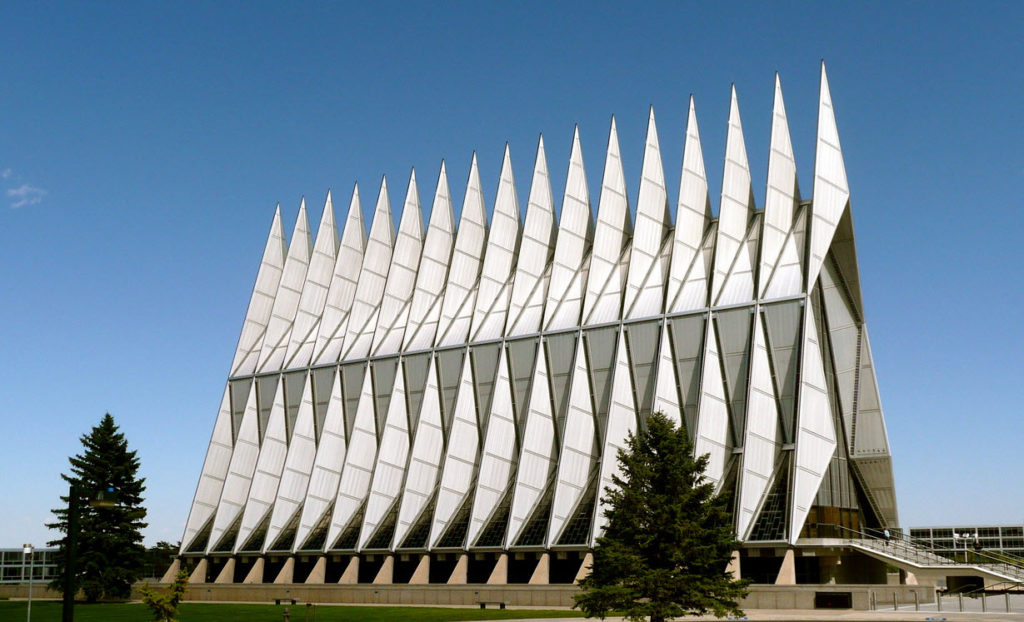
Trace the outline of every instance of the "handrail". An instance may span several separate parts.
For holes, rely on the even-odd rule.
[[[821,524],[818,526],[834,529],[841,534],[850,534],[845,537],[851,540],[858,540],[861,544],[890,555],[898,551],[903,554],[893,555],[921,565],[934,566],[970,566],[1024,580],[1024,567],[1001,560],[983,551],[975,551],[971,552],[975,559],[973,563],[965,559],[964,563],[937,554],[930,548],[914,542],[913,538],[903,538],[901,533],[889,539],[836,524]]]
[[[960,593],[964,596],[973,597],[982,593],[1005,593],[1015,589],[1017,590],[1024,589],[1024,582],[1005,581],[986,587],[976,588],[972,590]]]

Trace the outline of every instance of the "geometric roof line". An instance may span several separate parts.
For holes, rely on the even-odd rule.
[[[311,360],[316,364],[332,363],[338,361],[344,341],[347,322],[354,298],[366,245],[366,231],[363,221],[357,183],[353,190],[330,285],[317,332],[313,356]]]
[[[409,322],[404,338],[403,348],[407,351],[426,349],[433,345],[440,317],[443,293],[455,237],[455,225],[445,164],[442,160],[419,268],[416,275],[416,282],[411,304]]]
[[[680,180],[672,256],[670,266],[665,311],[670,312],[689,310],[684,308],[680,299],[686,284],[696,279],[707,281],[707,274],[688,275],[701,252],[706,232],[712,220],[711,207],[703,155],[693,95],[690,99]]]
[[[824,62],[822,60],[815,158],[812,210],[812,220],[810,224],[810,250],[808,258],[807,285],[809,290],[815,282],[840,220],[849,203],[850,194]]]
[[[548,283],[550,276],[545,274],[553,253],[556,230],[553,200],[542,134],[538,140],[534,171],[522,233],[519,254],[517,259],[505,335],[510,336],[538,332],[541,328]]]
[[[395,239],[394,227],[387,187],[386,176],[382,180],[366,247],[346,331],[341,360],[366,357],[369,352],[391,261]]]
[[[658,260],[667,228],[671,225],[665,181],[653,105],[650,109],[637,205],[636,219],[631,247],[626,286],[624,316],[631,319],[659,314],[664,306],[665,276]]]
[[[574,133],[553,256],[548,296],[544,311],[544,330],[555,330],[579,325],[586,284],[585,279],[576,277],[584,268],[586,254],[593,241],[594,227],[591,213],[590,200],[577,125]]]
[[[247,310],[231,367],[230,376],[250,375],[254,373],[262,342],[273,307],[284,266],[287,249],[282,228],[280,206],[276,208]]]
[[[312,244],[305,204],[304,196],[301,202],[278,290],[263,342],[257,368],[259,372],[275,371],[281,369],[305,280],[312,251]]]
[[[780,262],[785,240],[792,227],[800,201],[800,195],[794,156],[779,75],[776,73],[767,185],[758,284],[759,297],[764,297],[774,269]]]
[[[316,336],[316,331],[325,303],[337,257],[339,243],[337,235],[330,189],[328,191],[310,262],[295,318],[282,368],[287,369],[309,364]]]
[[[747,239],[748,228],[755,211],[750,172],[735,86],[731,90],[730,110],[716,244],[715,249],[711,299],[712,305],[722,304],[719,298]],[[754,298],[753,283],[748,289],[745,285],[745,276],[728,303],[745,302]]]

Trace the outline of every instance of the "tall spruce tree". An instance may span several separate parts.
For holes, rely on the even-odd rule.
[[[646,430],[627,438],[627,448],[617,453],[622,475],[613,477],[613,487],[605,488],[606,526],[603,537],[597,538],[591,574],[580,582],[582,592],[575,597],[576,604],[587,616],[604,618],[611,611],[623,613],[627,619],[659,621],[686,615],[742,615],[737,601],[745,595],[747,582],[734,579],[726,566],[739,544],[734,535],[728,497],[714,494],[714,486],[703,478],[709,457],[695,458],[686,431],[659,412],[647,419]]]
[[[137,476],[139,460],[135,451],[129,451],[127,442],[109,412],[89,433],[80,437],[85,452],[69,458],[71,475],[61,474],[62,478],[77,489],[79,514],[76,554],[76,586],[83,591],[88,603],[103,599],[124,599],[130,596],[132,584],[140,578],[144,567],[145,551],[141,529],[145,528],[146,510],[143,506],[144,479]],[[62,496],[63,507],[52,510],[57,520],[46,526],[63,534],[61,538],[47,544],[58,547],[57,558],[58,570],[50,586],[59,592],[64,590],[64,555],[68,541],[68,496]],[[88,500],[98,492],[110,489],[114,489],[117,499],[115,507],[93,507]]]

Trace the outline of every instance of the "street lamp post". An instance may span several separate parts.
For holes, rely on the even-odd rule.
[[[29,566],[28,583],[27,622],[31,622],[31,611],[32,593],[34,569],[34,546],[30,543],[23,544],[23,566],[24,564],[24,558],[27,558]]]

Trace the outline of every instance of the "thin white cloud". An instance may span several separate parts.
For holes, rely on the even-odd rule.
[[[0,171],[0,179],[7,179],[11,177],[13,173],[13,171],[9,168]]]
[[[16,209],[41,203],[48,191],[26,184],[24,184],[17,188],[9,189],[6,192],[7,197],[11,200],[11,207]]]

